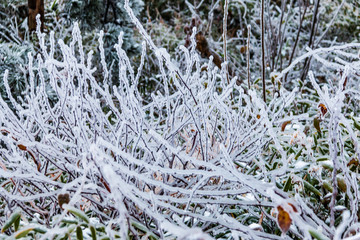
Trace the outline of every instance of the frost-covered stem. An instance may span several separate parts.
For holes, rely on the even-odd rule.
[[[265,35],[264,16],[264,4],[265,0],[261,0],[261,49],[262,67],[262,75],[263,95],[263,99],[266,104],[266,93],[265,76],[265,72],[266,68],[265,61]]]
[[[283,47],[283,44],[287,41],[284,41],[286,30],[287,24],[288,26],[289,16],[290,16],[289,11],[286,15],[285,21],[284,25],[283,30],[279,29],[280,34],[279,37],[279,46],[280,44],[279,50],[277,56],[276,65],[277,65],[279,58],[280,60],[280,69],[282,69],[282,56],[281,51]],[[291,0],[289,4],[290,8],[291,8],[292,5],[294,0]],[[284,19],[280,20],[283,21],[283,20]],[[285,9],[284,10],[285,12]]]
[[[279,75],[277,76],[277,80],[278,80],[284,76],[284,74],[288,73],[289,72],[299,63],[305,59],[314,55],[322,53],[331,52],[337,52],[335,51],[351,48],[360,48],[360,44],[358,43],[348,43],[350,44],[345,44],[337,46],[334,46],[326,48],[320,48],[313,50],[311,50],[299,57],[294,60],[288,67],[281,71]]]
[[[313,43],[315,31],[317,23],[317,16],[320,3],[320,0],[317,0],[315,4],[315,6],[313,16],[311,29],[308,46],[311,48],[313,47]],[[310,57],[306,59],[304,64],[304,68],[302,73],[301,80],[304,80],[306,76],[309,69],[310,64],[311,60],[311,57]]]
[[[330,226],[334,228],[335,220],[335,206],[336,198],[338,193],[337,188],[337,180],[338,160],[338,150],[337,146],[338,134],[338,126],[339,120],[337,116],[333,116],[330,118],[332,118],[330,122],[331,126],[330,138],[331,144],[332,145],[330,149],[331,158],[333,163],[332,182],[333,191],[331,201],[329,207],[330,205]],[[334,112],[333,115],[336,115],[337,112]]]
[[[228,8],[228,0],[225,0],[224,6],[224,10],[223,27],[223,45],[224,61],[226,68],[227,83],[230,84],[228,69],[227,54],[227,45],[226,41],[227,37],[227,26]]]
[[[251,25],[248,25],[247,28],[248,33],[247,40],[247,50],[246,48],[247,52],[247,72],[248,86],[249,90],[250,88],[250,37]]]
[[[317,0],[315,6],[314,12],[313,15],[312,24],[309,40],[308,46],[311,47],[313,44],[314,37],[316,26],[317,20],[317,16],[320,3],[320,0]]]
[[[289,66],[290,66],[292,62],[293,58],[294,57],[298,42],[300,35],[300,33],[302,29],[302,25],[305,15],[307,11],[307,5],[305,5],[305,8],[303,13],[301,17],[301,5],[299,2],[299,9],[300,21],[298,30],[294,45],[292,51],[289,61],[288,67]],[[288,73],[288,71],[285,75],[284,80],[283,82],[285,83],[287,79]]]
[[[319,38],[315,45],[315,49],[318,46],[329,30],[331,28],[339,13],[341,8],[342,8],[346,1],[347,0],[343,0],[339,7],[337,9],[333,17],[328,25],[328,27],[326,29]]]
[[[280,58],[281,58],[282,41],[282,30],[281,32],[283,22],[284,14],[285,10],[286,2],[285,0],[281,0],[281,14],[279,23],[278,32],[277,41],[278,49],[278,53],[275,65],[276,67],[279,59]]]
[[[213,20],[214,18],[214,11],[217,7],[220,1],[221,0],[217,0],[215,4],[214,5],[214,0],[212,0],[211,7],[211,8],[208,14],[208,22],[207,31],[205,32],[208,32],[210,36],[211,35],[212,29],[211,30]]]
[[[183,83],[185,87],[190,93],[195,103],[195,105],[197,105],[197,101],[190,87],[186,84],[182,75],[177,67],[173,64],[172,63],[170,57],[166,51],[159,51],[159,49],[154,43],[149,35],[144,28],[141,23],[136,17],[134,13],[129,5],[129,0],[125,0],[124,5],[124,7],[129,15],[132,21],[136,26],[139,31],[151,48],[157,53],[157,57],[161,57],[163,61],[165,61],[166,65],[169,69],[169,70],[174,72],[177,76],[178,80],[179,80]]]
[[[107,82],[108,78],[109,74],[109,72],[107,68],[105,57],[104,43],[103,40],[104,33],[101,29],[99,36],[98,42],[99,42],[100,57],[100,61],[103,67],[104,82],[106,82],[109,84],[111,82]]]

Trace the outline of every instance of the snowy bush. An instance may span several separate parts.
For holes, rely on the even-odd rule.
[[[185,62],[176,62],[165,48],[156,46],[125,0],[125,8],[143,38],[140,68],[135,69],[123,48],[123,34],[114,48],[119,59],[118,72],[119,86],[111,86],[110,77],[112,70],[107,68],[101,32],[99,39],[100,69],[92,67],[94,51],[84,52],[81,34],[77,23],[73,28],[71,41],[67,44],[61,39],[56,42],[52,33],[48,36],[37,31],[41,52],[35,56],[28,52],[28,80],[24,96],[13,94],[8,83],[9,69],[5,71],[3,80],[8,100],[0,99],[0,167],[0,223],[4,239],[9,235],[31,239],[103,238],[198,239],[343,239],[355,239],[360,236],[359,211],[359,180],[357,175],[359,164],[359,135],[360,125],[356,116],[359,112],[359,43],[342,44],[325,48],[310,49],[297,58],[286,68],[272,76],[273,83],[281,83],[282,78],[306,59],[313,57],[312,69],[305,80],[294,81],[290,92],[278,84],[278,91],[264,103],[260,87],[254,82],[249,90],[236,85],[237,77],[229,78],[225,62],[219,70],[212,61],[203,61],[196,50],[195,30],[191,37],[191,48],[179,46]],[[158,72],[152,73],[162,87],[151,94],[151,103],[143,101],[138,89],[147,52],[155,53]],[[320,76],[325,76],[333,84],[320,83]],[[101,72],[101,79],[96,78],[96,72]]]

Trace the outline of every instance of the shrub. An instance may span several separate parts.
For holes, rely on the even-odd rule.
[[[178,46],[185,62],[175,62],[166,49],[157,47],[125,0],[125,9],[144,40],[140,66],[136,71],[123,48],[123,33],[119,37],[115,47],[118,60],[118,86],[110,86],[106,80],[111,71],[107,67],[103,46],[99,45],[101,69],[96,70],[92,64],[93,51],[85,52],[79,27],[75,23],[68,45],[61,39],[55,44],[54,33],[49,36],[50,48],[46,47],[46,34],[37,31],[41,52],[35,56],[28,54],[29,75],[24,96],[13,96],[7,80],[9,70],[4,73],[4,83],[10,104],[0,99],[1,146],[0,168],[0,221],[7,235],[29,238],[40,235],[44,239],[75,237],[94,238],[92,227],[98,232],[98,237],[121,238],[133,237],[194,239],[229,238],[274,239],[338,239],[360,234],[358,219],[359,206],[357,173],[359,165],[358,137],[360,128],[356,115],[359,111],[358,100],[359,43],[344,44],[311,50],[294,59],[292,64],[267,79],[268,90],[275,95],[267,95],[267,102],[262,101],[261,88],[256,81],[247,89],[236,85],[237,77],[229,79],[225,63],[220,70],[214,65],[212,56],[208,61],[202,60],[196,50],[195,30],[191,37],[191,47]],[[159,89],[151,93],[151,102],[144,101],[137,89],[146,57],[146,48],[155,55],[158,72],[153,73],[158,82]],[[309,71],[308,78],[291,82],[294,87],[289,92],[280,84],[282,78],[309,57],[313,57],[313,66],[318,72]],[[105,81],[96,78],[96,71],[100,71]],[[321,83],[323,74],[330,79]],[[69,193],[69,201],[60,200]],[[50,98],[49,92],[55,94],[56,98]]]

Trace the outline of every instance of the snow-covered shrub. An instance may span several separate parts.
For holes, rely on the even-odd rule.
[[[6,69],[13,69],[9,74],[8,79],[9,86],[11,91],[14,95],[21,95],[22,91],[26,90],[26,81],[24,80],[26,77],[26,66],[27,58],[26,60],[27,53],[32,52],[33,50],[30,45],[20,46],[16,44],[6,43],[0,44],[0,76],[3,80],[4,74]],[[7,99],[6,93],[3,81],[1,79],[0,84],[0,92],[3,98]]]
[[[84,40],[85,41],[84,46],[88,48],[96,48],[98,43],[96,41],[101,30],[103,33],[103,46],[105,54],[105,58],[109,69],[113,72],[115,76],[118,75],[116,66],[117,66],[119,60],[115,50],[113,52],[113,47],[117,42],[117,37],[122,31],[124,40],[123,44],[123,48],[130,57],[140,53],[141,46],[134,37],[134,31],[133,24],[128,15],[124,9],[124,0],[90,0],[81,1],[75,0],[65,1],[62,3],[56,3],[54,9],[56,9],[55,14],[64,25],[71,28],[75,22],[79,22],[79,26]],[[138,17],[145,6],[142,0],[131,0],[129,4],[134,10],[135,15]],[[111,85],[118,85],[118,79],[110,74]],[[96,60],[101,57],[97,55],[98,51],[94,52]],[[98,62],[95,62],[96,67],[98,67]]]
[[[124,0],[116,0],[106,1],[102,0],[84,1],[73,0],[67,1],[58,7],[62,13],[58,14],[72,25],[76,21],[80,21],[80,29],[84,30],[83,33],[92,31],[99,32],[98,29],[102,29],[104,33],[105,44],[104,46],[108,53],[106,54],[111,55],[111,49],[117,41],[117,37],[120,32],[124,32],[124,40],[123,48],[129,53],[138,53],[138,45],[133,38],[133,24],[123,7],[124,3]],[[135,15],[139,16],[144,6],[143,0],[131,0],[130,5],[134,11]],[[107,57],[110,65],[113,58]]]
[[[15,95],[20,95],[22,91],[26,88],[24,78],[26,71],[25,67],[27,53],[33,51],[32,45],[22,41],[22,35],[19,30],[18,16],[23,15],[26,11],[25,7],[18,1],[7,2],[2,1],[0,5],[0,80],[0,94],[6,99],[5,88],[2,80],[6,69],[13,69],[9,74],[8,79],[11,90]]]
[[[100,33],[99,50],[101,69],[95,69],[92,64],[93,52],[85,52],[78,24],[73,25],[72,39],[66,45],[62,39],[56,42],[52,33],[49,38],[38,31],[41,52],[35,56],[28,54],[28,88],[24,96],[15,96],[10,90],[7,79],[9,71],[4,73],[4,81],[10,105],[0,98],[0,184],[0,224],[4,227],[8,219],[13,219],[11,228],[3,228],[4,233],[46,239],[59,238],[83,234],[84,239],[93,236],[91,226],[110,238],[145,237],[159,239],[209,239],[213,238],[232,239],[312,239],[339,239],[359,234],[358,212],[359,198],[357,171],[359,164],[358,146],[360,125],[356,116],[359,112],[358,105],[359,44],[355,43],[311,50],[295,59],[292,64],[273,77],[276,82],[310,56],[318,68],[317,77],[323,74],[334,84],[320,83],[311,71],[305,81],[296,81],[291,92],[280,86],[279,91],[268,103],[263,102],[260,90],[255,83],[248,92],[236,84],[236,76],[228,82],[225,64],[221,70],[214,66],[212,58],[204,64],[195,49],[195,33],[191,37],[192,47],[179,46],[186,64],[174,61],[166,49],[156,46],[125,1],[126,10],[143,38],[140,68],[135,70],[123,48],[123,34],[119,36],[115,49],[119,59],[118,72],[119,86],[109,85],[109,74]],[[150,103],[143,101],[137,88],[148,49],[155,54],[158,71],[154,73],[161,87],[152,93]],[[68,204],[59,203],[60,196],[70,196]],[[57,94],[54,102],[50,100],[49,93]],[[100,70],[103,76],[99,79],[94,76]]]

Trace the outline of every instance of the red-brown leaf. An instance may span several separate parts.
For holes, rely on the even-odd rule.
[[[286,233],[290,227],[292,220],[288,212],[284,210],[285,209],[281,206],[278,206],[277,208],[278,212],[277,221],[278,219],[278,224],[282,232]]]

